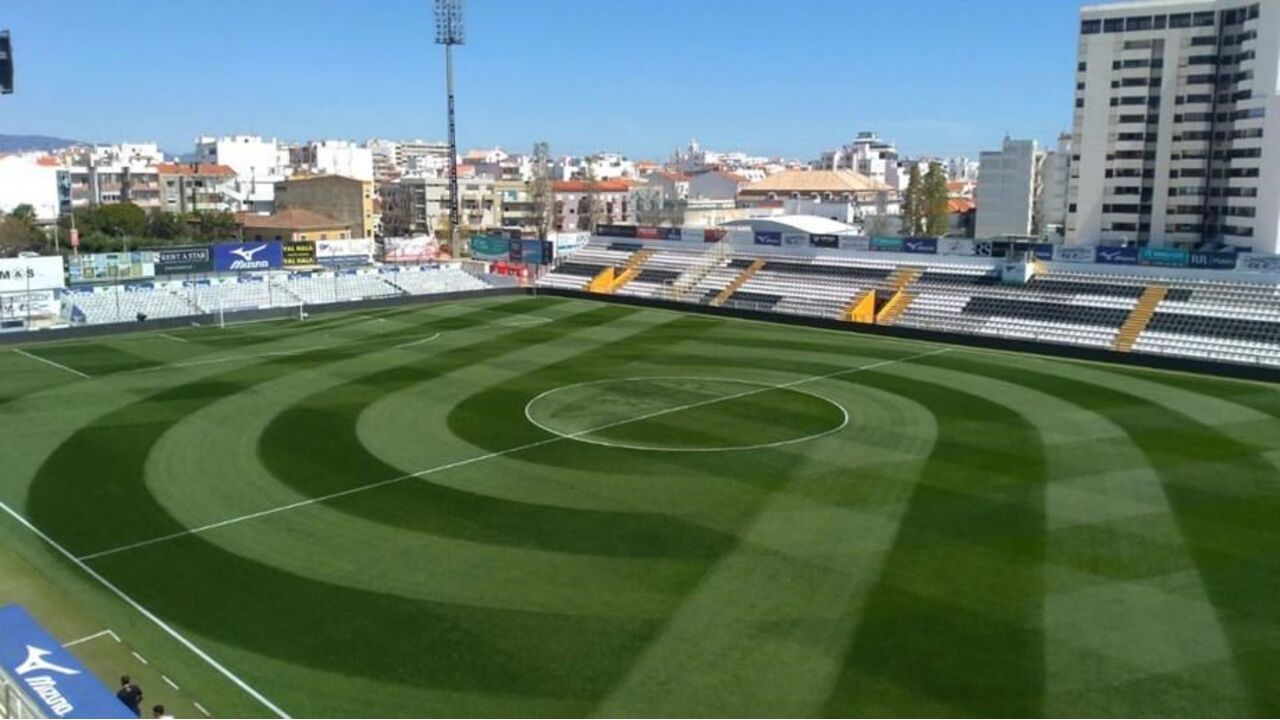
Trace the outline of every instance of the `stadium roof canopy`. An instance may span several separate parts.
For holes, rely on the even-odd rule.
[[[722,224],[723,227],[749,228],[754,232],[773,232],[848,235],[859,234],[858,229],[850,225],[823,217],[808,215],[779,215],[769,217],[733,220]]]

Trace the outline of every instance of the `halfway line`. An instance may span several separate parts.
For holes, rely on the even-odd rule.
[[[769,385],[742,393],[737,393],[655,412],[529,443],[378,481],[368,484],[271,508],[80,556],[75,559],[79,562],[91,560],[251,520],[342,497],[504,456],[635,422],[776,389],[782,389],[805,383],[878,368],[948,352],[953,348],[943,348],[909,356],[807,377],[777,385]]]

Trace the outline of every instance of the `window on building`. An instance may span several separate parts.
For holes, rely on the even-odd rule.
[[[1125,25],[1125,31],[1130,32],[1150,30],[1153,29],[1153,21],[1151,16],[1135,16],[1126,18]]]
[[[1082,20],[1080,34],[1098,34],[1101,30],[1102,24],[1101,20],[1096,19],[1092,20]]]
[[[1194,13],[1192,20],[1192,25],[1196,27],[1211,27],[1215,26],[1215,13],[1211,11],[1209,12],[1200,12]]]
[[[1186,28],[1192,26],[1192,18],[1190,13],[1178,13],[1169,15],[1168,24],[1170,28]]]
[[[1087,67],[1087,62],[1078,62],[1077,68],[1078,72],[1082,72],[1086,71]]]
[[[1109,19],[1105,19],[1103,25],[1104,32],[1109,33],[1124,32],[1125,20],[1122,18],[1113,18]]]

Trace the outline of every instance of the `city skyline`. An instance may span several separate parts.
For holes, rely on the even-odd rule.
[[[694,137],[707,147],[806,160],[862,130],[874,130],[910,155],[971,155],[997,144],[1004,133],[1048,142],[1069,125],[1075,48],[1073,32],[1081,3],[1071,0],[1027,4],[1005,0],[986,3],[981,13],[957,14],[948,3],[929,1],[856,5],[818,0],[797,7],[755,2],[730,15],[715,6],[662,1],[629,12],[566,0],[529,7],[474,0],[466,4],[467,42],[457,53],[460,148],[500,145],[518,153],[545,138],[556,156],[614,149],[636,158],[662,159]],[[431,3],[409,0],[356,8],[337,2],[255,4],[232,0],[218,16],[197,17],[196,10],[159,3],[133,3],[127,16],[83,1],[69,9],[38,5],[14,8],[2,22],[13,31],[18,71],[17,94],[3,98],[0,133],[63,135],[88,142],[155,141],[170,152],[189,152],[198,134],[251,133],[288,139],[444,138],[443,57],[431,40]],[[826,43],[814,39],[818,30],[830,33]]]

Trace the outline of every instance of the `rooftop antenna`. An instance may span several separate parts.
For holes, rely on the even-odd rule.
[[[449,162],[450,240],[451,257],[457,258],[460,254],[458,246],[459,232],[459,201],[457,171],[458,157],[456,139],[455,106],[453,83],[452,46],[464,44],[464,30],[462,12],[462,0],[435,0],[434,9],[436,34],[435,43],[445,46],[447,91],[448,137],[450,156]]]

